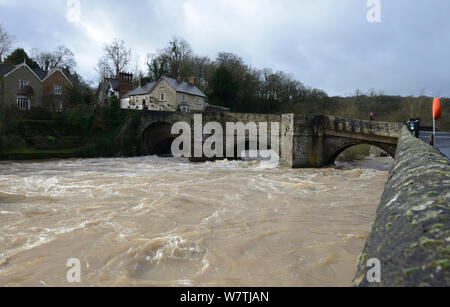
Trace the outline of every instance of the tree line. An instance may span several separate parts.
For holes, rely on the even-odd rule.
[[[297,101],[308,101],[326,98],[327,94],[322,90],[311,88],[294,79],[292,75],[280,71],[275,72],[270,69],[256,69],[244,63],[243,59],[237,55],[225,52],[220,52],[215,59],[195,54],[190,44],[182,38],[174,37],[165,47],[147,55],[146,72],[136,68],[134,72],[136,84],[140,81],[144,83],[158,80],[161,76],[165,75],[169,77],[187,79],[194,76],[197,85],[209,98],[209,103],[230,108],[233,112],[244,112],[267,113],[280,112],[284,106],[292,104]],[[101,80],[108,78],[116,78],[121,70],[130,68],[132,53],[123,40],[116,39],[110,44],[105,45],[104,54],[98,63],[97,71]]]
[[[179,37],[172,38],[165,47],[147,55],[144,71],[138,65],[132,67],[133,53],[124,40],[116,39],[105,45],[97,66],[99,85],[97,89],[91,88],[75,70],[77,65],[74,54],[69,48],[61,45],[51,51],[32,49],[30,57],[23,49],[18,48],[11,53],[15,38],[7,33],[0,23],[0,63],[20,64],[25,60],[30,67],[44,69],[61,68],[69,77],[75,86],[67,94],[68,101],[74,105],[95,105],[98,101],[98,91],[102,89],[102,83],[108,78],[117,78],[120,72],[133,70],[135,86],[157,80],[164,75],[174,78],[180,77],[184,79],[195,77],[196,84],[209,98],[209,103],[230,108],[234,112],[263,113],[287,113],[294,112],[306,114],[324,114],[364,119],[368,119],[369,112],[375,112],[375,120],[392,121],[402,121],[415,117],[423,118],[428,126],[431,99],[422,93],[419,97],[389,96],[371,89],[367,93],[357,89],[354,94],[344,97],[329,97],[325,91],[307,86],[289,74],[281,71],[274,71],[268,68],[258,69],[246,64],[241,57],[232,53],[219,52],[214,60],[206,56],[197,55],[187,41]],[[439,124],[450,129],[450,116],[445,110],[447,106],[447,99],[443,99],[444,117]]]

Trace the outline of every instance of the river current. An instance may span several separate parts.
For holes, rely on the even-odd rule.
[[[0,286],[273,286],[349,286],[356,271],[357,258],[363,248],[376,212],[391,163],[387,158],[377,158],[351,163],[340,163],[337,167],[317,169],[291,169],[280,167],[273,168],[258,161],[222,161],[194,164],[182,159],[151,157],[132,158],[40,161],[34,162],[0,162]],[[70,284],[67,280],[67,260],[77,258],[81,265],[81,284]]]

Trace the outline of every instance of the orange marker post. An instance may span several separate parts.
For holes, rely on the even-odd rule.
[[[434,145],[436,142],[436,120],[439,120],[441,117],[441,112],[442,114],[440,100],[439,98],[434,98],[433,101],[433,131]]]

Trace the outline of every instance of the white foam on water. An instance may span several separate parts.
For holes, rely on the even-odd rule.
[[[305,267],[314,267],[317,255],[308,250],[298,251],[306,241],[317,242],[319,248],[342,251],[355,249],[355,258],[363,246],[342,248],[341,241],[354,244],[365,231],[366,220],[370,220],[371,211],[360,207],[375,207],[387,171],[369,168],[378,161],[348,163],[340,169],[287,169],[262,158],[250,161],[226,160],[203,163],[191,163],[186,159],[148,157],[108,159],[66,160],[47,162],[0,164],[0,198],[5,198],[5,204],[0,203],[0,217],[1,221],[0,244],[7,247],[0,252],[0,271],[28,276],[25,284],[38,284],[40,280],[57,285],[59,280],[38,276],[15,264],[15,255],[29,262],[45,252],[53,256],[52,260],[67,259],[78,255],[85,255],[90,265],[85,285],[194,285],[198,286],[211,284],[226,285],[230,283],[271,286],[270,282],[291,285],[301,284],[303,276],[320,276],[324,272],[305,272],[303,267],[294,266],[300,256],[304,258]],[[53,271],[54,265],[43,258],[41,266]],[[265,281],[260,277],[264,274],[272,274],[273,280]],[[334,279],[333,275],[325,275],[314,280]],[[0,274],[0,283],[9,280]],[[271,236],[257,236],[268,232]],[[361,196],[349,199],[348,195]],[[380,191],[373,187],[376,182]],[[341,278],[336,283],[343,284]]]

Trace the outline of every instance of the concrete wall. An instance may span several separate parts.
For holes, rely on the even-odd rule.
[[[358,270],[354,282],[355,286],[450,286],[450,169],[449,160],[437,150],[413,136],[404,126],[398,144],[395,162],[384,191],[375,222],[365,247],[359,259]],[[381,261],[381,283],[369,283],[367,279],[368,268],[367,261],[375,257]]]

